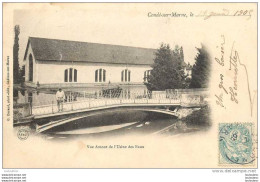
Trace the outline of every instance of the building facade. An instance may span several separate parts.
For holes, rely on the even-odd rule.
[[[132,90],[145,91],[146,89],[144,83],[150,74],[151,66],[155,57],[155,49],[151,49],[123,46],[102,44],[82,42],[62,40],[39,38],[30,37],[28,41],[24,58],[25,68],[25,84],[30,87],[47,88],[55,88],[62,87],[64,88],[79,87],[85,88],[93,91],[116,87],[126,88]]]

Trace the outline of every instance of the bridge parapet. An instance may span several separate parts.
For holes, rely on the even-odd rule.
[[[92,99],[88,100],[85,100],[73,102],[68,102],[63,104],[63,111],[60,112],[64,112],[77,111],[79,110],[92,109],[92,110],[96,108],[97,109],[101,107],[114,106],[122,106],[131,104],[133,106],[143,106],[148,105],[146,106],[153,105],[163,106],[170,105],[180,105],[180,100],[168,99]],[[33,115],[42,115],[58,113],[58,107],[56,103],[57,102],[51,102],[53,103],[49,105],[37,106],[33,107],[32,110]]]
[[[205,99],[208,95],[208,91],[204,89],[175,89],[173,90],[169,90],[156,92],[138,93],[128,93],[123,96],[119,94],[113,95],[108,94],[98,98],[88,98],[80,99],[75,101],[70,100],[63,103],[63,111],[60,111],[61,113],[91,109],[91,110],[100,108],[101,107],[105,107],[112,106],[110,107],[119,106],[123,106],[127,105],[136,106],[172,106],[193,107],[199,107],[206,104]],[[58,108],[57,103],[54,99],[52,102],[43,105],[37,106],[32,106],[32,114],[36,116],[47,115],[58,113]]]

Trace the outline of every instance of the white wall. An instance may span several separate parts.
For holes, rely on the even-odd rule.
[[[152,68],[150,66],[136,65],[128,65],[128,66],[121,64],[108,64],[94,63],[96,64],[90,63],[70,63],[54,61],[37,61],[37,75],[38,73],[37,79],[33,82],[37,83],[38,80],[40,84],[60,83],[64,83],[64,70],[69,68],[73,68],[78,70],[77,83],[95,83],[95,70],[102,68],[106,70],[106,83],[110,82],[113,83],[121,83],[121,71],[127,68],[131,71],[131,78],[130,83],[143,83],[144,72]]]

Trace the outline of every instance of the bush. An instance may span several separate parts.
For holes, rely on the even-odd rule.
[[[210,110],[209,106],[206,106],[204,107],[199,110],[195,111],[190,115],[189,115],[181,120],[185,121],[187,124],[188,125],[192,125],[207,126],[211,126],[212,122],[211,124],[210,111]]]

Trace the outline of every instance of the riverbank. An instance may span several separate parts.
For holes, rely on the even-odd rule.
[[[159,132],[159,134],[168,135],[174,135],[182,133],[189,133],[198,131],[202,131],[208,130],[211,126],[212,125],[210,115],[210,107],[207,105],[201,108],[186,108],[180,109],[177,111],[179,116],[177,121],[169,127]]]

